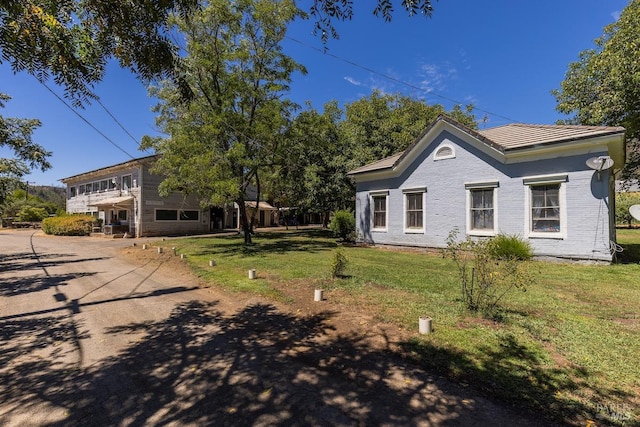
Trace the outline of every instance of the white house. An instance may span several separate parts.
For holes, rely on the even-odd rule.
[[[403,152],[348,172],[356,183],[356,220],[359,239],[373,244],[415,246],[442,248],[451,230],[457,229],[461,238],[480,238],[494,236],[500,233],[520,236],[530,242],[536,255],[602,261],[612,261],[614,255],[612,249],[615,239],[615,174],[625,165],[625,129],[620,127],[575,126],[514,124],[481,130],[473,130],[448,117],[440,116]]]

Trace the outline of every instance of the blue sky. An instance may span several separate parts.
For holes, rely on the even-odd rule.
[[[512,0],[475,1],[469,0],[440,0],[434,3],[435,11],[432,18],[410,17],[398,9],[392,22],[387,23],[371,14],[372,1],[356,1],[354,20],[336,24],[341,37],[330,42],[326,54],[319,39],[311,34],[313,26],[310,21],[294,22],[283,45],[285,52],[307,67],[308,75],[295,74],[289,98],[302,105],[308,100],[319,111],[326,102],[335,99],[342,105],[369,95],[375,89],[388,93],[400,93],[424,100],[429,104],[443,104],[448,110],[455,104],[475,104],[477,119],[487,117],[486,128],[514,122],[550,124],[564,117],[555,111],[556,102],[550,91],[559,87],[570,62],[577,60],[579,52],[594,46],[593,40],[602,34],[604,26],[614,22],[627,4],[628,0],[542,0],[535,2]],[[157,135],[154,114],[149,110],[156,102],[147,96],[147,90],[134,76],[114,65],[109,67],[106,77],[95,89],[102,102],[118,123],[97,103],[78,111],[92,126],[79,117],[34,78],[26,74],[14,75],[7,63],[0,65],[0,91],[13,97],[0,112],[5,117],[39,118],[43,125],[34,133],[34,140],[54,153],[50,159],[53,168],[45,172],[35,172],[27,177],[30,182],[40,185],[61,185],[59,179],[147,155],[137,150],[137,143],[143,135]],[[50,84],[51,88],[61,96],[62,90]],[[8,156],[8,151],[0,149],[0,156]],[[301,8],[309,5],[309,0],[300,3]]]

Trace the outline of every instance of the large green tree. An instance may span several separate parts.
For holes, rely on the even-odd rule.
[[[185,39],[187,56],[183,59],[181,71],[194,96],[191,102],[185,103],[180,96],[180,89],[170,81],[164,82],[154,93],[159,99],[157,125],[169,136],[165,138],[144,138],[142,147],[154,149],[162,155],[154,169],[166,176],[159,189],[164,193],[178,191],[197,195],[204,206],[236,202],[240,210],[240,219],[246,243],[251,243],[251,218],[247,217],[245,204],[248,191],[252,185],[259,190],[256,199],[260,199],[260,183],[261,173],[272,166],[280,156],[280,148],[295,105],[284,98],[293,73],[305,69],[283,53],[280,44],[285,35],[288,24],[301,13],[293,1],[251,0],[212,0],[188,20],[176,19],[176,24]]]
[[[38,168],[43,171],[49,169],[51,166],[47,159],[50,154],[44,148],[33,141],[32,136],[34,130],[40,126],[40,121],[36,119],[25,119],[0,116],[0,147],[6,147],[15,155],[10,158],[0,158],[0,206],[4,203],[8,194],[21,185],[22,178],[34,168]],[[0,108],[4,108],[5,103],[11,98],[7,95],[0,93]]]
[[[556,98],[558,111],[573,116],[565,122],[586,125],[624,126],[627,130],[627,139],[630,143],[628,152],[629,156],[624,174],[628,177],[636,174],[640,165],[640,89],[640,0],[632,0],[622,12],[618,21],[606,27],[602,36],[595,41],[595,47],[581,52],[578,61],[571,63],[559,90],[552,91]]]
[[[282,157],[271,171],[266,181],[268,195],[278,206],[295,207],[300,211],[310,212],[323,214],[325,226],[328,222],[330,212],[349,207],[355,190],[346,176],[348,148],[345,140],[340,137],[339,128],[343,113],[336,100],[325,104],[323,112],[319,112],[309,106],[297,115],[285,137]]]

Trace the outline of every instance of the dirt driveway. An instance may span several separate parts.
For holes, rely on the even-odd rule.
[[[44,236],[39,230],[0,230],[0,426],[224,426],[228,425],[355,426],[520,426],[549,425],[548,421],[523,415],[518,409],[501,406],[475,394],[470,387],[462,387],[421,369],[391,353],[394,338],[385,328],[373,328],[368,332],[344,326],[349,324],[348,314],[328,305],[316,305],[313,312],[256,298],[228,294],[218,289],[201,287],[178,258],[149,249],[141,256],[141,241],[133,248],[133,240]]]

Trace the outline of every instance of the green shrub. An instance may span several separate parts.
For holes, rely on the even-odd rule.
[[[495,315],[501,301],[508,293],[514,289],[526,291],[527,287],[533,283],[533,276],[528,270],[528,263],[513,256],[512,242],[513,238],[500,238],[495,244],[493,239],[472,240],[469,236],[465,241],[457,241],[458,230],[454,229],[449,233],[445,255],[453,260],[458,271],[461,282],[461,294],[463,302],[468,310],[479,312],[487,316]],[[515,246],[521,249],[523,245],[515,244]]]
[[[80,236],[89,235],[91,232],[93,224],[97,222],[95,217],[88,215],[70,215],[64,216],[46,218],[42,222],[42,229],[46,234],[70,236]]]
[[[344,241],[351,241],[355,240],[355,218],[353,213],[349,210],[338,210],[335,214],[329,225],[329,229],[338,237],[339,237]]]
[[[22,208],[17,214],[15,220],[21,222],[37,222],[41,221],[45,218],[50,214],[43,208],[39,208],[27,205]]]
[[[333,278],[343,276],[348,262],[348,259],[344,253],[343,248],[337,248],[333,255],[331,267],[331,273]]]
[[[516,235],[511,235],[499,234],[490,240],[488,244],[488,248],[492,256],[499,260],[515,259],[524,261],[525,260],[530,260],[533,256],[533,250],[529,242]]]

